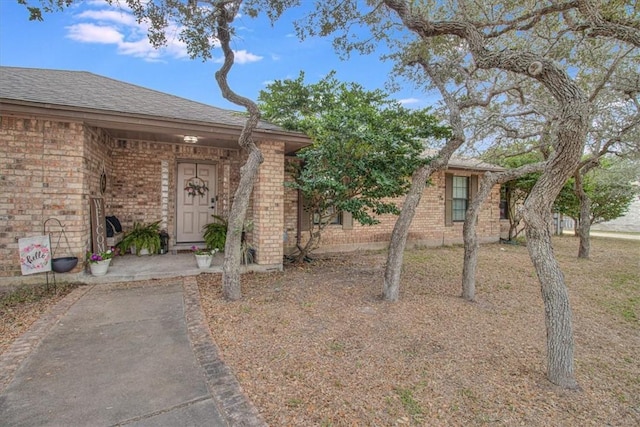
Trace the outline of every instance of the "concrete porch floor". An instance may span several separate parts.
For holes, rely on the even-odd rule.
[[[139,256],[128,254],[113,258],[107,272],[104,276],[93,276],[88,270],[78,274],[78,281],[88,284],[109,283],[156,279],[197,275],[204,272],[211,273],[222,273],[222,267],[224,255],[219,253],[215,254],[210,269],[199,269],[193,254],[188,252],[169,253],[160,255],[147,255]],[[58,279],[63,275],[58,274]]]
[[[88,268],[84,271],[76,274],[66,273],[55,273],[55,280],[63,282],[77,282],[85,284],[94,284],[123,282],[178,277],[193,276],[203,273],[221,273],[225,254],[221,253],[215,254],[210,268],[204,269],[198,268],[194,255],[189,251],[170,251],[169,253],[160,255],[145,255],[139,256],[128,254],[113,258],[108,270],[104,276],[92,276]],[[270,272],[282,270],[282,265],[269,265],[250,264],[241,266],[241,272]],[[48,280],[53,280],[51,276]]]

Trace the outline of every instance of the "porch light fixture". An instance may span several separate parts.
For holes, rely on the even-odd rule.
[[[198,141],[198,137],[196,136],[185,135],[183,139],[185,143],[197,143]]]

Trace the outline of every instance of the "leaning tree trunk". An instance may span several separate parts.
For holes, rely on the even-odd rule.
[[[477,260],[479,247],[476,226],[479,212],[482,204],[489,194],[496,180],[496,176],[488,172],[482,178],[477,192],[474,196],[467,210],[463,227],[464,254],[463,267],[462,292],[462,297],[468,301],[475,301],[475,290],[476,292],[475,280],[477,268]]]
[[[388,301],[395,302],[399,299],[400,279],[402,267],[404,250],[405,248],[410,226],[423,193],[428,179],[432,172],[432,168],[427,165],[420,168],[415,172],[412,178],[412,184],[403,204],[402,209],[393,229],[389,246],[383,286],[383,298]]]
[[[556,150],[546,163],[544,171],[530,192],[523,209],[528,251],[539,280],[545,309],[545,320],[547,336],[547,377],[551,382],[564,388],[573,389],[578,388],[574,371],[574,345],[572,323],[572,318],[567,289],[562,271],[554,254],[549,226],[552,215],[552,206],[563,185],[577,166],[584,144],[588,120],[587,105],[579,90],[571,85],[557,87],[565,91],[564,103],[559,120]]]
[[[462,297],[469,301],[475,301],[477,262],[479,247],[476,229],[477,220],[480,210],[482,204],[490,194],[494,185],[504,183],[527,174],[539,171],[544,167],[544,163],[536,163],[523,166],[519,168],[497,173],[487,172],[482,178],[478,190],[472,199],[466,214],[465,221],[463,226],[464,256],[462,287]]]
[[[235,8],[217,4],[218,11],[217,26],[217,36],[224,54],[225,61],[220,69],[216,72],[215,76],[224,98],[234,103],[245,107],[249,113],[247,120],[238,141],[241,148],[249,154],[247,160],[240,170],[240,179],[229,214],[227,234],[223,267],[223,297],[228,300],[237,300],[241,298],[240,274],[241,256],[241,237],[245,218],[258,169],[263,160],[262,154],[252,139],[252,133],[258,123],[260,116],[259,109],[253,101],[238,95],[232,91],[227,82],[227,77],[234,61],[234,54],[230,46],[230,38],[229,23],[233,21],[239,5]]]
[[[453,135],[439,151],[436,157],[428,164],[418,169],[412,177],[411,187],[406,197],[400,214],[394,226],[390,241],[385,272],[383,290],[383,298],[388,301],[395,302],[399,299],[400,279],[404,252],[411,224],[417,207],[420,201],[428,179],[432,174],[446,167],[452,155],[466,141],[459,107],[454,98],[448,91],[444,82],[428,62],[418,61],[440,92],[449,110],[449,119]]]
[[[574,190],[580,204],[580,214],[576,229],[579,240],[578,258],[583,258],[588,259],[590,255],[590,250],[591,204],[591,200],[584,190],[582,175],[579,171],[574,174],[575,180]]]
[[[567,289],[564,283],[564,278],[553,252],[550,233],[547,225],[550,217],[550,209],[546,212],[528,205],[525,212],[526,224],[527,247],[539,279],[546,313],[545,320],[547,335],[547,376],[551,382],[566,388],[577,388],[574,371],[573,356],[574,347],[571,312]]]

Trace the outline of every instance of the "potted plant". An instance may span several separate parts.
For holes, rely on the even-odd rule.
[[[212,215],[215,221],[207,224],[203,227],[203,236],[205,243],[208,248],[219,248],[222,250],[224,249],[226,242],[226,238],[228,223],[225,218],[217,215]]]
[[[254,247],[249,243],[245,240],[241,242],[241,263],[244,264],[250,264],[254,262],[255,260],[255,256],[256,252]]]
[[[204,269],[209,268],[212,262],[214,254],[218,252],[218,248],[209,248],[201,249],[196,246],[192,246],[192,250],[195,256],[197,264],[200,269]]]
[[[92,253],[87,251],[87,261],[89,264],[92,275],[97,276],[101,276],[106,274],[112,258],[114,251],[110,249],[102,252]]]
[[[217,215],[212,215],[217,221],[207,224],[203,227],[204,232],[203,236],[207,247],[220,248],[224,249],[226,242],[226,237],[228,225],[228,221],[224,218]],[[255,262],[255,248],[247,241],[246,234],[253,229],[253,221],[246,221],[243,226],[241,237],[241,264],[247,264]]]
[[[252,244],[248,242],[247,237],[247,233],[253,231],[253,223],[254,222],[250,221],[245,222],[241,236],[241,264],[249,264],[255,262],[255,255],[256,251]]]
[[[160,228],[160,221],[156,221],[148,224],[140,223],[134,223],[133,229],[126,233],[119,245],[122,250],[125,251],[130,247],[132,255],[134,252],[136,255],[153,254],[158,253],[161,247]]]

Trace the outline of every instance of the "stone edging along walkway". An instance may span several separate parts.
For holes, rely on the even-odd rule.
[[[220,412],[232,426],[263,426],[267,425],[261,418],[257,410],[246,396],[237,380],[231,371],[220,358],[220,352],[211,335],[201,306],[196,276],[183,277],[184,300],[186,321],[189,337],[196,357],[203,369],[205,374],[207,386]]]
[[[60,317],[64,315],[69,309],[74,304],[94,286],[81,286],[75,289],[57,303],[32,324],[30,328],[13,342],[0,357],[0,392],[4,391],[18,369],[29,354],[37,347],[48,332],[56,323]]]
[[[182,277],[183,290],[184,312],[187,332],[195,357],[202,367],[208,389],[219,411],[229,424],[235,426],[262,427],[267,425],[246,395],[230,369],[221,359],[219,350],[210,332],[201,305],[196,276]],[[13,342],[11,346],[0,356],[0,394],[8,386],[17,371],[27,357],[40,343],[49,331],[66,312],[83,296],[96,285],[89,285],[76,288],[33,323],[29,329]]]

